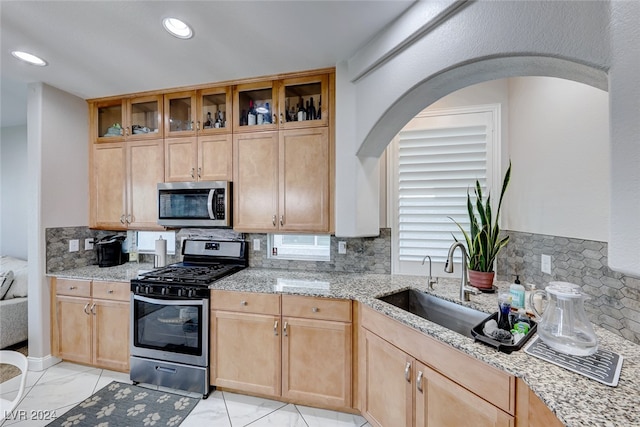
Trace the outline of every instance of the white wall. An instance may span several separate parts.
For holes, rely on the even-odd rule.
[[[510,114],[508,144],[513,166],[512,179],[507,196],[503,219],[503,227],[510,230],[607,242],[609,235],[610,160],[609,145],[608,92],[564,79],[533,77],[509,78],[509,98]]]
[[[421,2],[407,12],[418,21],[425,16],[428,29],[388,44],[392,34],[399,34],[395,22],[372,44],[380,49],[365,48],[366,53],[375,52],[364,60],[356,54],[346,67],[337,67],[336,81],[346,88],[351,84],[353,94],[345,105],[337,105],[336,113],[348,116],[356,105],[355,122],[336,121],[336,164],[347,164],[358,169],[347,176],[336,175],[336,234],[354,235],[371,232],[380,221],[370,219],[377,211],[379,177],[378,170],[369,170],[350,158],[355,145],[358,158],[379,157],[393,136],[419,111],[446,95],[469,85],[499,78],[533,75],[566,78],[608,90],[610,106],[610,176],[609,265],[612,269],[634,276],[640,275],[640,197],[640,75],[640,35],[637,24],[640,17],[640,2],[606,1],[549,1],[505,2],[478,1],[468,3],[447,16],[429,21],[431,15],[424,15]],[[353,205],[353,198],[361,189],[376,196],[359,200],[358,209],[342,217],[342,204]],[[370,228],[358,230],[353,224],[370,223]],[[350,176],[359,176],[358,180],[346,180]],[[411,20],[401,19],[397,25]],[[348,69],[354,63],[354,72]]]
[[[10,256],[27,260],[27,129],[26,125],[0,128],[0,255]]]
[[[28,179],[29,207],[28,242],[29,270],[29,348],[30,369],[44,369],[55,361],[51,359],[49,289],[46,274],[45,228],[88,225],[88,156],[89,148],[88,108],[84,100],[42,83],[31,83],[28,88]]]

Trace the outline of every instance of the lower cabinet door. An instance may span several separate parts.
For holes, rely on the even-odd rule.
[[[130,317],[130,304],[127,302],[94,299],[91,307],[91,311],[93,318],[93,364],[105,368],[120,371],[129,371],[129,351],[130,345],[129,341],[130,331],[129,321]]]
[[[416,386],[415,397],[416,427],[455,427],[467,425],[477,427],[503,427],[514,426],[514,418],[466,389],[417,361],[415,377]]]
[[[281,390],[281,325],[279,325],[279,316],[219,311],[212,311],[211,322],[211,349],[210,353],[212,370],[211,377],[211,385],[270,396],[280,396]]]
[[[386,427],[411,427],[413,423],[412,387],[413,358],[381,338],[365,329],[361,329],[364,340],[360,357],[361,366],[360,375],[361,407],[364,415],[373,426]]]
[[[351,323],[311,319],[284,317],[283,324],[282,396],[299,402],[338,408],[348,408],[351,404]]]
[[[59,357],[65,360],[88,364],[92,362],[91,340],[92,332],[92,317],[90,313],[91,299],[58,295],[56,298],[56,305],[58,328],[57,332],[58,334]]]

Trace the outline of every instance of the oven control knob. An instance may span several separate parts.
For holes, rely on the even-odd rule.
[[[177,291],[177,295],[178,297],[182,297],[183,295],[183,290],[182,288],[178,288]]]
[[[160,291],[161,295],[166,295],[167,293],[167,289],[168,291],[167,287],[162,287]]]
[[[195,290],[190,288],[188,291],[188,297],[195,297],[195,292],[196,294]]]
[[[145,293],[148,294],[152,294],[153,292],[153,287],[151,286],[146,286]]]

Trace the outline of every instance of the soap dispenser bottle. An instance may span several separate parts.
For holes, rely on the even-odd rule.
[[[510,285],[510,294],[512,297],[512,307],[518,309],[522,308],[523,310],[525,307],[525,288],[521,284],[519,279],[519,275],[516,275],[516,278],[513,284]]]

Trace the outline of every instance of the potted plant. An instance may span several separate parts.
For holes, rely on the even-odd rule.
[[[504,237],[500,236],[499,218],[503,197],[510,181],[511,165],[510,163],[502,183],[502,187],[496,212],[494,217],[492,211],[490,193],[484,200],[479,181],[476,180],[474,192],[476,197],[475,206],[470,195],[467,191],[467,206],[470,223],[469,233],[456,221],[451,218],[461,231],[464,237],[468,254],[468,268],[470,284],[481,289],[492,289],[495,273],[493,269],[494,262],[500,250],[506,246],[509,240],[509,236]],[[454,235],[454,240],[458,241]]]

